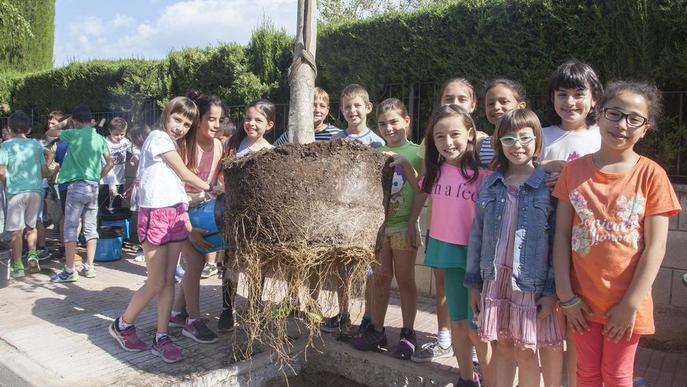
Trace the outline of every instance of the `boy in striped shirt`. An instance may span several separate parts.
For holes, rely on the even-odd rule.
[[[317,87],[314,90],[313,113],[314,122],[315,140],[317,142],[331,141],[332,137],[340,133],[342,130],[330,124],[324,122],[329,113],[329,96],[327,92],[321,88]],[[288,135],[288,131],[285,131],[274,143],[275,146],[284,144],[289,142]]]

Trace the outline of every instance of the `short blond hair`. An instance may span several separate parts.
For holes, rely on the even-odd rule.
[[[340,101],[341,101],[345,98],[350,98],[361,97],[366,104],[370,103],[369,95],[366,89],[362,85],[356,84],[351,84],[346,86],[341,93]]]
[[[329,94],[323,89],[319,87],[315,87],[314,90],[314,100],[318,99],[322,99],[325,103],[329,104],[330,100]]]

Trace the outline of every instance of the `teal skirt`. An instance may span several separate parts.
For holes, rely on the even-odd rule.
[[[437,240],[427,235],[426,248],[425,252],[424,265],[433,268],[466,268],[467,246],[449,243]]]

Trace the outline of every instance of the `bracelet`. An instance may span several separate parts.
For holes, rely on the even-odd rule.
[[[569,309],[574,307],[582,303],[582,301],[578,296],[573,302],[566,304],[561,304],[561,308],[565,309]]]
[[[562,306],[563,305],[569,304],[576,300],[579,297],[575,294],[573,294],[573,296],[569,299],[565,301],[561,301],[559,302]]]

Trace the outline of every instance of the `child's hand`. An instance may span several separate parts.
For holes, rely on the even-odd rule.
[[[543,161],[541,164],[546,173],[554,173],[558,175],[562,170],[566,163],[564,160],[549,160],[547,161]]]
[[[618,343],[624,335],[629,342],[632,338],[634,325],[636,317],[636,309],[622,302],[612,307],[611,307],[605,315],[608,321],[604,327],[602,333],[609,340]]]
[[[547,174],[547,176],[545,179],[545,183],[548,188],[552,190],[553,190],[557,182],[560,175],[560,173],[558,172],[554,172]]]
[[[207,232],[207,230],[197,227],[193,227],[189,232],[189,239],[191,243],[204,249],[210,248],[212,245],[206,241],[203,237]]]
[[[389,157],[393,158],[393,160],[389,165],[389,166],[394,167],[398,165],[402,165],[405,159],[400,155],[396,153],[388,151],[386,151],[381,153]]]
[[[481,291],[475,288],[471,288],[470,291],[470,305],[472,309],[474,318],[472,319],[476,320],[479,317],[480,311]]]
[[[542,320],[549,316],[553,311],[555,307],[556,302],[556,298],[551,296],[542,296],[536,301],[537,309],[537,318]]]
[[[583,314],[589,315],[593,315],[591,308],[588,307],[584,301],[580,300],[578,304],[573,307],[567,308],[561,308],[566,317],[569,326],[575,331],[579,333],[583,333],[590,330],[586,319]]]

